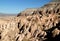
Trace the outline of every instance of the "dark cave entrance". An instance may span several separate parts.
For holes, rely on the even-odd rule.
[[[60,41],[60,33],[58,36],[54,37],[52,37],[52,31],[56,28],[58,28],[60,31],[60,22],[54,27],[53,27],[47,31],[45,32],[47,32],[47,36],[45,37],[49,38],[44,41]]]

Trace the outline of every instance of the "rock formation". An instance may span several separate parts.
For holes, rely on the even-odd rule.
[[[0,23],[0,41],[52,41],[50,40],[56,41],[60,41],[59,37],[60,39],[60,3],[58,2],[54,2],[52,3],[47,4],[40,8],[31,9],[27,9],[24,11],[20,13],[15,17],[14,16],[12,20],[10,17],[8,21],[8,19],[5,20],[5,19],[2,20],[1,18]]]

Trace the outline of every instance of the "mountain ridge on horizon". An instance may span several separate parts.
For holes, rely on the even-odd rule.
[[[12,14],[0,13],[0,16],[16,16],[18,14]]]

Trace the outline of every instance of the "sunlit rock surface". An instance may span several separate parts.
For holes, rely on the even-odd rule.
[[[14,17],[10,17],[6,18],[8,17],[0,18],[0,41],[60,41],[60,3],[58,2],[55,2],[47,4],[40,8],[36,8],[32,9],[33,8],[27,9],[24,11],[18,14],[18,15]]]

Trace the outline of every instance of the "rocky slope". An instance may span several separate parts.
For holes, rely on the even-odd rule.
[[[56,41],[60,41],[60,3],[58,2],[55,2],[47,4],[40,8],[31,9],[27,9],[24,11],[20,13],[15,17],[14,17],[7,19],[0,19],[0,41],[53,41],[51,40]]]

